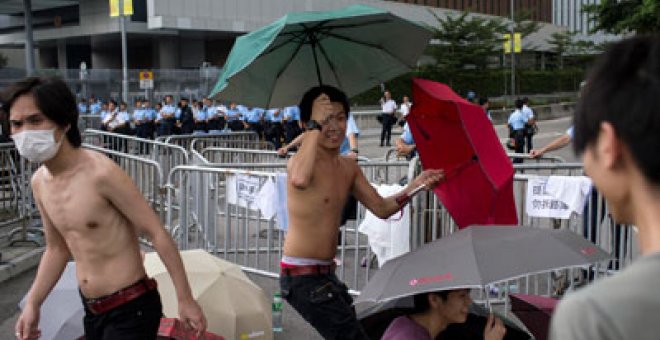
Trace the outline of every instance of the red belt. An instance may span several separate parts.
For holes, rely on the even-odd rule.
[[[95,314],[102,314],[122,305],[135,299],[152,290],[157,289],[157,282],[153,279],[145,277],[139,281],[129,286],[109,295],[97,298],[93,298],[91,299],[83,297],[83,302],[90,311]]]
[[[293,265],[281,263],[281,275],[286,276],[293,276],[327,274],[334,273],[336,268],[336,264],[334,263],[326,265]]]

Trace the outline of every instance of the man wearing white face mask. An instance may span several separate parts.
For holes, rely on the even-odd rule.
[[[8,88],[3,95],[4,108],[8,110],[12,135],[19,153],[30,161],[43,163],[35,173],[31,181],[34,197],[42,218],[46,240],[46,247],[24,308],[15,326],[16,337],[20,339],[35,339],[39,337],[39,308],[58,280],[67,262],[71,257],[76,263],[78,285],[85,310],[84,325],[86,339],[155,339],[163,309],[155,281],[146,276],[138,243],[138,235],[144,235],[149,238],[168,269],[175,286],[179,303],[179,317],[185,324],[201,333],[206,327],[206,320],[199,306],[193,298],[179,254],[173,241],[130,178],[110,159],[96,152],[80,148],[81,138],[77,125],[78,114],[74,98],[66,84],[58,79],[27,78]]]

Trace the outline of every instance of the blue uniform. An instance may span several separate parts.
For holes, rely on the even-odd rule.
[[[283,109],[283,118],[288,121],[296,121],[300,120],[300,109],[296,106],[290,106]]]
[[[89,105],[89,107],[90,114],[91,114],[95,115],[100,113],[101,109],[101,103],[97,102],[95,102]]]
[[[81,114],[86,114],[88,109],[87,104],[83,103],[80,103],[77,105],[78,111]]]
[[[508,123],[514,131],[517,130],[522,130],[527,122],[527,117],[520,111],[522,110],[515,110],[510,116],[508,122]]]
[[[275,117],[275,113],[282,110],[275,108],[277,109],[270,109],[266,111],[265,116],[264,116],[266,121],[278,123],[281,123],[283,118],[283,116],[281,112],[276,116]]]
[[[409,127],[408,123],[406,123],[403,128],[403,131],[401,137],[402,141],[406,144],[411,145],[415,144],[412,134]]]
[[[352,115],[349,115],[349,116],[347,120],[347,126],[346,131],[345,138],[340,147],[340,154],[343,155],[348,153],[351,151],[350,144],[348,137],[352,134],[355,134],[356,138],[359,137],[360,132],[354,119]]]
[[[252,108],[251,110],[247,110],[244,117],[246,122],[251,123],[257,123],[261,121],[265,110],[260,108]]]

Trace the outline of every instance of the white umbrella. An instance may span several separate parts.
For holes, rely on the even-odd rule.
[[[271,309],[270,302],[261,288],[248,279],[241,269],[236,265],[218,258],[202,250],[181,251],[181,255],[191,287],[193,296],[201,306],[207,319],[209,331],[229,339],[273,339]],[[163,311],[166,317],[178,317],[178,309],[176,293],[170,276],[157,254],[151,253],[145,255],[145,265],[148,276],[156,278],[163,305]]]
[[[69,262],[66,267],[61,277],[51,292],[41,306],[41,315],[39,324],[39,328],[42,333],[41,339],[58,340],[68,340],[77,339],[84,336],[83,320],[84,314],[84,310],[78,288],[78,283],[76,277],[76,269],[75,262]],[[27,293],[20,302],[19,307],[23,309],[27,299]]]

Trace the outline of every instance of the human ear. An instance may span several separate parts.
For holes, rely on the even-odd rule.
[[[604,121],[605,122],[601,122],[596,148],[596,156],[602,161],[604,166],[611,169],[617,165],[621,158],[622,144],[612,124]]]

